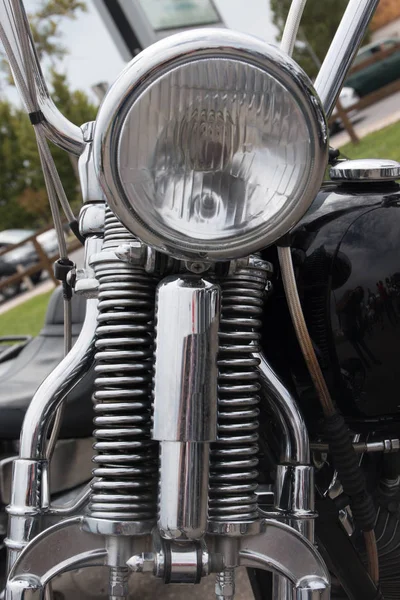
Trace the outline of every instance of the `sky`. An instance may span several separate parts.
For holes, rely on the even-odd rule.
[[[60,69],[66,71],[72,88],[82,89],[91,94],[91,86],[102,81],[113,82],[125,64],[95,7],[96,0],[86,0],[88,9],[87,14],[81,13],[76,21],[65,21],[62,27],[63,36],[62,42],[68,48],[69,54],[61,64]],[[223,19],[228,27],[255,35],[273,43],[276,39],[276,29],[272,22],[272,17],[269,5],[269,0],[214,0],[217,7]],[[25,0],[24,4],[28,12],[38,6],[38,0]]]

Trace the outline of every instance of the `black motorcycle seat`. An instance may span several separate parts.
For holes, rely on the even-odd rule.
[[[58,364],[63,359],[63,301],[62,290],[59,286],[51,296],[47,310],[44,326],[37,337],[28,342],[15,359],[9,361],[10,364],[0,377],[0,440],[15,440],[19,439],[21,429],[25,413],[34,394],[42,382]],[[91,437],[93,428],[93,409],[91,399],[94,377],[93,367],[67,397],[60,433],[60,438]],[[74,295],[72,299],[72,327],[73,341],[75,342],[82,326],[86,305],[86,299]]]

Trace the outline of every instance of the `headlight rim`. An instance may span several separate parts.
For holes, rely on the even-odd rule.
[[[327,124],[320,102],[310,80],[297,64],[275,47],[257,38],[229,30],[212,28],[195,30],[171,36],[149,47],[129,63],[110,90],[100,108],[96,123],[93,147],[96,171],[111,209],[126,227],[145,243],[176,258],[187,260],[206,260],[214,262],[243,257],[274,243],[288,231],[301,219],[319,190],[327,162],[328,144]],[[171,244],[163,238],[138,215],[125,197],[118,167],[118,150],[121,130],[130,109],[138,96],[155,80],[177,66],[204,58],[218,58],[235,59],[254,66],[270,74],[286,87],[302,107],[308,129],[313,135],[314,160],[306,188],[307,192],[296,206],[287,209],[291,218],[285,217],[286,224],[276,236],[270,231],[264,243],[257,234],[261,225],[241,238],[236,244],[203,251],[194,248],[194,244],[182,242]],[[202,240],[199,245],[205,246]]]

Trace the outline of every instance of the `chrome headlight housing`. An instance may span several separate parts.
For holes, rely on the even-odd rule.
[[[275,242],[299,221],[313,200],[321,184],[327,161],[328,140],[326,123],[322,108],[310,81],[296,63],[276,48],[250,36],[223,29],[202,29],[179,34],[158,42],[138,55],[126,68],[109,91],[99,111],[94,136],[94,153],[96,170],[110,207],[123,224],[142,241],[177,258],[217,261],[245,256]]]

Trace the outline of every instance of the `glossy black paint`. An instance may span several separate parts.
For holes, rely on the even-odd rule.
[[[387,421],[397,420],[400,410],[400,188],[396,183],[383,184],[348,184],[344,185],[326,184],[303,219],[292,232],[290,238],[299,289],[307,322],[319,359],[332,394],[343,413],[349,417],[384,417]],[[306,411],[313,415],[319,407],[292,329],[278,273],[275,282],[275,292],[267,306],[263,340],[264,350],[274,364],[293,381]],[[273,249],[268,249],[265,256],[277,264]]]

